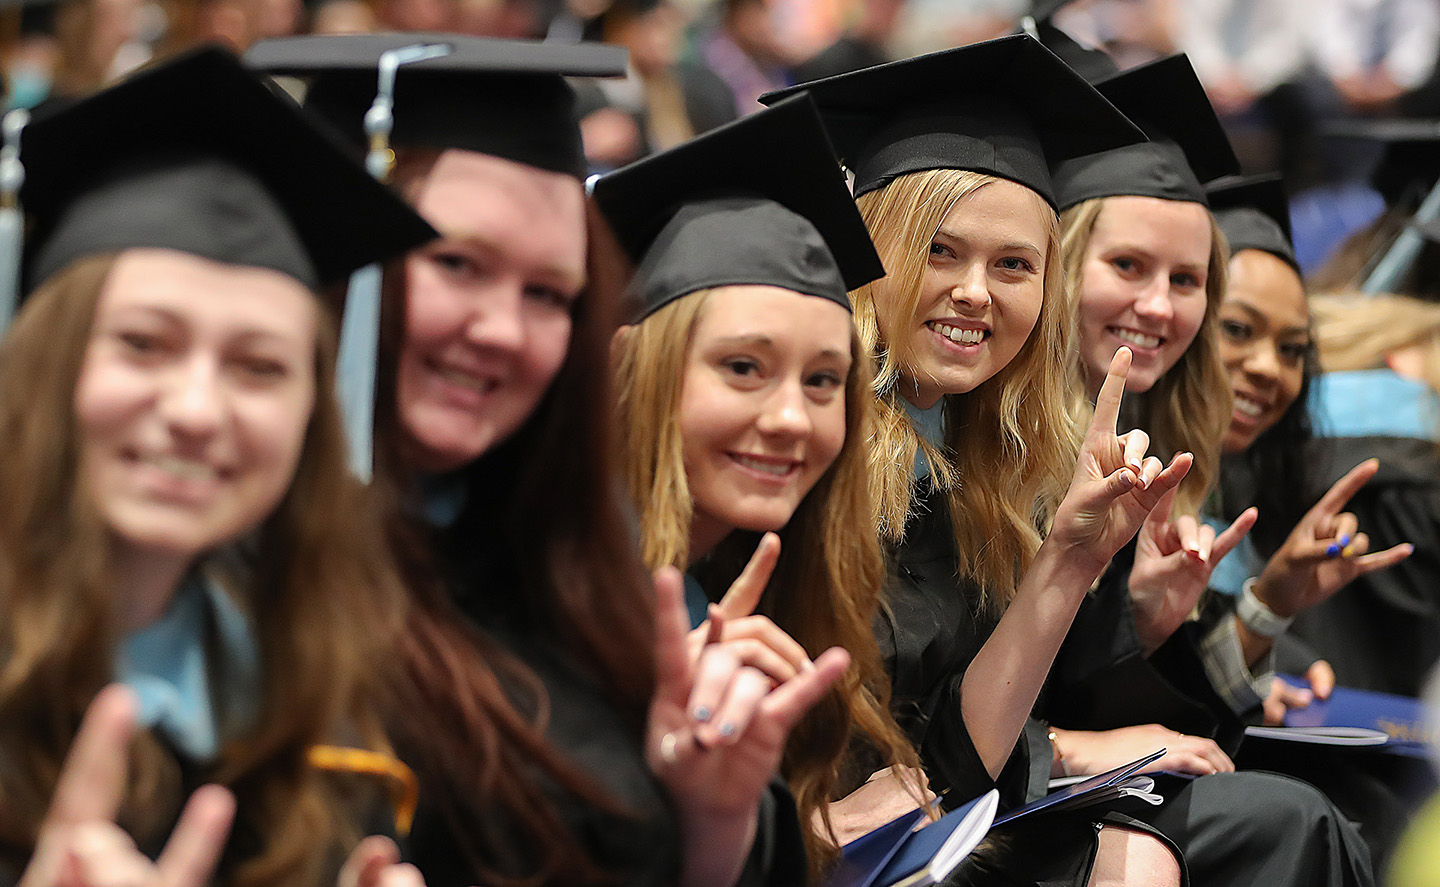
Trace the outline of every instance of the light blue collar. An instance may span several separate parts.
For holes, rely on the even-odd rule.
[[[937,449],[944,450],[945,399],[943,396],[929,409],[921,409],[902,396],[897,395],[897,399],[904,409],[917,435]],[[917,481],[931,476],[932,470],[924,451],[917,449],[912,474]]]
[[[249,727],[258,712],[261,672],[258,647],[250,622],[216,581],[195,575],[184,582],[161,619],[124,637],[117,653],[115,679],[129,686],[138,698],[138,724],[158,731],[189,759],[201,763],[215,760],[222,739],[218,713],[225,712],[227,734]],[[212,686],[211,654],[221,657],[218,663],[225,680],[222,686]],[[212,628],[216,649],[206,650]],[[213,693],[220,693],[218,710]]]
[[[1430,440],[1440,434],[1440,400],[1427,385],[1401,376],[1388,369],[1324,373],[1313,380],[1309,406],[1317,437],[1405,437]]]

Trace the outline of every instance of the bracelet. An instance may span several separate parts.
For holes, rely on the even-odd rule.
[[[1052,728],[1047,728],[1047,735],[1055,755],[1056,759],[1060,766],[1062,775],[1066,777],[1070,776],[1063,752],[1058,742],[1058,737],[1056,731]]]
[[[1275,638],[1284,632],[1293,621],[1294,617],[1283,617],[1276,614],[1254,594],[1254,587],[1258,580],[1255,576],[1245,581],[1236,609],[1236,616],[1243,625],[1256,635],[1268,638]]]

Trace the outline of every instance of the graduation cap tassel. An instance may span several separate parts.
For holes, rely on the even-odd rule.
[[[350,279],[341,325],[337,369],[337,392],[344,417],[352,470],[361,480],[368,482],[373,474],[373,425],[382,275],[381,265],[373,264],[355,271]],[[394,88],[397,70],[401,65],[449,55],[453,48],[445,44],[419,44],[385,52],[380,56],[377,95],[363,122],[370,143],[365,167],[380,182],[388,182],[394,163],[394,153],[389,143],[393,127]]]
[[[1419,255],[1425,241],[1417,227],[1440,217],[1440,182],[1436,182],[1416,212],[1413,221],[1403,229],[1363,283],[1361,291],[1367,294],[1387,293],[1394,292],[1400,281],[1409,270]]]
[[[24,229],[24,218],[19,203],[19,193],[24,181],[24,169],[20,159],[20,135],[29,118],[29,112],[23,109],[16,109],[6,113],[0,123],[0,129],[3,133],[3,145],[0,149],[0,336],[6,331],[12,322],[20,296]]]

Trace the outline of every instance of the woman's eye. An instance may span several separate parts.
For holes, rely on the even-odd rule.
[[[239,365],[245,374],[254,378],[267,380],[284,378],[288,373],[288,366],[280,360],[262,357],[247,357],[239,360]]]
[[[539,286],[533,286],[526,289],[526,296],[531,299],[562,310],[569,311],[575,301],[576,297],[553,287]]]
[[[1251,336],[1252,330],[1249,325],[1239,322],[1231,320],[1222,320],[1220,324],[1221,331],[1227,338],[1237,342],[1247,341]]]
[[[163,342],[160,336],[150,333],[132,330],[119,333],[116,337],[127,352],[135,356],[143,357],[156,355],[163,350]]]
[[[1124,274],[1134,273],[1138,268],[1138,264],[1134,259],[1127,257],[1118,257],[1111,260],[1111,264],[1114,269]]]
[[[742,358],[731,358],[722,362],[723,367],[735,376],[748,377],[756,375],[759,370],[758,363],[750,359]]]
[[[1033,273],[1035,269],[1032,263],[1021,257],[1012,256],[1003,258],[999,262],[1000,266],[1004,269],[1008,271]]]
[[[1171,281],[1172,286],[1183,289],[1199,289],[1203,287],[1203,281],[1196,275],[1189,273],[1172,274]]]
[[[936,258],[950,258],[954,256],[953,250],[941,243],[931,243],[929,247],[929,256]]]
[[[811,375],[806,381],[807,386],[827,391],[834,391],[844,386],[844,380],[839,374],[832,371],[825,371]]]
[[[458,252],[437,252],[430,255],[431,262],[452,275],[472,275],[478,272],[478,264],[468,256]]]
[[[1301,342],[1299,343],[1287,343],[1281,346],[1279,350],[1283,358],[1289,362],[1294,363],[1302,363],[1310,350],[1311,346],[1308,342]]]

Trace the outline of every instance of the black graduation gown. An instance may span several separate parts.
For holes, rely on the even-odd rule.
[[[494,533],[462,532],[457,524],[441,547],[442,562],[460,610],[480,630],[522,661],[537,676],[551,704],[546,738],[608,791],[632,815],[620,816],[598,809],[553,786],[548,794],[572,833],[580,837],[592,859],[617,875],[616,884],[632,887],[673,884],[679,875],[682,858],[681,836],[671,801],[646,764],[640,739],[610,701],[604,689],[544,630],[529,608],[520,577]],[[774,785],[762,800],[755,844],[737,886],[803,884],[806,863],[793,801],[783,787]],[[418,866],[429,887],[471,887],[480,882],[467,859],[465,836],[457,834],[423,786],[446,778],[446,774],[421,774],[422,797],[407,845],[407,858]],[[525,847],[515,847],[516,858],[499,864],[528,868]],[[505,834],[505,825],[496,818],[495,834]]]
[[[1183,854],[1190,881],[1197,885],[1319,885],[1365,887],[1373,882],[1368,851],[1352,825],[1312,786],[1275,774],[1245,773],[1161,783],[1166,803],[1157,808],[1134,802],[1110,814],[1094,813],[1097,819],[1152,832]],[[993,629],[993,621],[976,615],[973,602],[955,577],[954,541],[944,503],[926,496],[896,555],[896,577],[890,588],[889,609],[877,632],[894,677],[893,702],[898,720],[916,742],[934,788],[951,788],[958,804],[992,786],[960,716],[960,689],[964,671]],[[1076,729],[1099,729],[1156,722],[1149,708],[1191,728],[1179,732],[1216,736],[1225,725],[1218,697],[1206,690],[1192,637],[1174,638],[1175,667],[1162,669],[1140,655],[1124,579],[1129,567],[1123,558],[1083,605],[1034,714],[1065,727],[1064,713],[1089,722]],[[973,883],[1085,883],[1094,846],[1074,823],[1090,824],[1084,813],[1065,817],[1048,817],[1031,830],[1016,829],[976,863],[986,874]],[[1052,754],[1042,723],[1032,717],[997,782],[1003,809],[1045,794]],[[1099,713],[1116,722],[1102,724]]]
[[[945,805],[955,807],[994,788],[999,790],[1001,812],[1045,795],[1051,768],[1051,749],[1043,722],[1029,719],[998,779],[992,779],[976,751],[961,711],[961,687],[966,670],[995,627],[995,619],[977,610],[979,595],[956,578],[954,538],[945,503],[936,494],[922,494],[903,543],[897,549],[885,607],[877,624],[877,639],[892,680],[892,709],[899,724],[919,750],[933,792],[946,794]],[[967,885],[1084,885],[1088,880],[1096,849],[1097,821],[1149,831],[1148,827],[1117,815],[1083,813],[1053,816],[996,829],[956,873],[953,883]]]
[[[1440,447],[1431,441],[1408,437],[1370,437],[1332,438],[1314,442],[1312,463],[1317,466],[1317,486],[1322,492],[1362,460],[1376,456],[1381,462],[1376,476],[1352,498],[1346,509],[1357,516],[1361,530],[1370,536],[1372,552],[1408,541],[1415,544],[1415,554],[1396,566],[1362,576],[1330,598],[1299,615],[1288,632],[1307,644],[1314,654],[1332,663],[1340,685],[1419,697],[1427,677],[1440,659]],[[1280,663],[1282,667],[1301,670],[1308,664],[1293,660]]]

